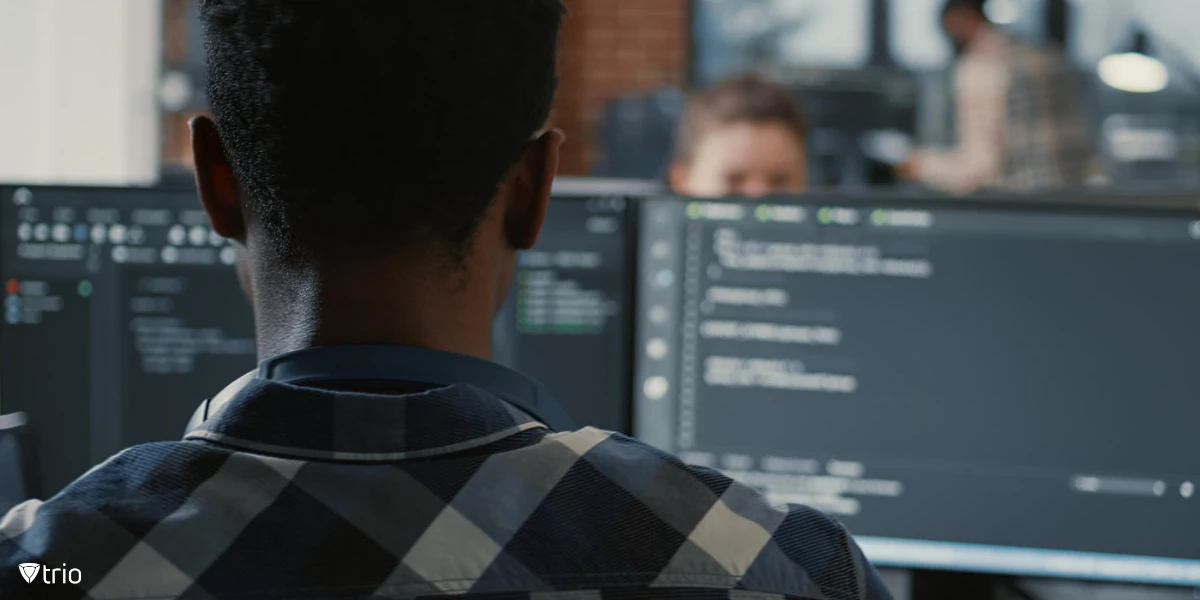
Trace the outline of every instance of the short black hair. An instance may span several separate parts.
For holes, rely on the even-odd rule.
[[[565,8],[559,0],[202,0],[210,105],[226,151],[255,211],[280,256],[289,260],[324,251],[375,250],[417,241],[438,243],[461,260],[505,173],[519,160],[533,135],[547,123],[557,83],[556,44]]]
[[[942,13],[943,18],[951,12],[957,10],[968,10],[977,14],[987,19],[986,5],[988,0],[947,0],[943,8]]]

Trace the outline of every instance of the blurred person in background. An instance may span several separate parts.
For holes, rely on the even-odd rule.
[[[676,193],[702,197],[744,196],[759,197],[774,193],[803,192],[807,185],[807,161],[806,140],[808,121],[790,90],[755,76],[739,76],[720,83],[690,98],[678,135],[674,158],[669,173],[669,184]]]
[[[1092,174],[1093,156],[1082,111],[1080,92],[1066,59],[1058,50],[1030,46],[1002,33],[989,21],[985,8],[986,0],[948,0],[942,12],[942,24],[959,58],[956,69],[957,148],[947,151],[916,151],[898,167],[898,176],[950,193],[965,194],[991,188],[1026,191],[1039,189],[1081,186]]]

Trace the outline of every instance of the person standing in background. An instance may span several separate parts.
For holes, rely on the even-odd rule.
[[[1031,46],[999,32],[988,19],[984,0],[948,0],[942,12],[942,24],[959,57],[956,72],[957,147],[949,151],[916,151],[897,167],[899,177],[916,181],[946,192],[964,194],[990,188],[1025,191],[1083,185],[1092,173],[1093,156],[1080,101],[1080,92],[1066,59],[1059,51]]]
[[[759,197],[774,193],[795,193],[804,191],[807,185],[807,160],[806,141],[808,122],[793,93],[788,89],[755,76],[739,76],[722,82],[693,96],[688,103],[677,138],[675,154],[669,173],[670,187],[677,193],[701,197],[743,196]]]

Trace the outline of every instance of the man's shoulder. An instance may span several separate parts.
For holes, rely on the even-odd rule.
[[[679,536],[674,556],[658,577],[658,584],[696,585],[699,577],[712,577],[707,583],[719,584],[724,576],[733,588],[800,596],[859,597],[878,597],[874,573],[848,532],[838,521],[817,510],[801,505],[773,505],[764,494],[713,469],[688,465],[675,456],[623,435],[586,430],[550,437],[586,450],[581,458],[603,481],[595,481],[594,486],[614,485],[637,499],[647,510]],[[670,535],[659,537],[667,544],[675,544]]]
[[[778,529],[789,529],[803,522],[806,527],[819,522],[820,527],[841,535],[846,533],[836,520],[815,509],[795,504],[773,505],[764,494],[715,469],[687,464],[680,457],[625,435],[590,428],[573,432],[548,436],[545,441],[556,441],[574,448],[582,459],[609,482],[619,484],[625,489],[647,499],[658,493],[669,501],[664,507],[674,505],[680,508],[694,504],[712,507],[724,502],[744,511],[749,520]]]
[[[685,464],[677,457],[622,435],[584,428],[490,451],[364,466],[351,463],[298,461],[232,451],[202,443],[176,443],[137,447],[112,458],[45,503],[28,503],[0,523],[0,592],[25,589],[17,564],[35,563],[81,569],[84,588],[117,597],[145,587],[148,572],[155,572],[162,590],[186,589],[194,583],[210,591],[272,585],[273,578],[245,582],[229,564],[236,557],[275,555],[276,565],[308,564],[354,542],[358,558],[411,567],[381,579],[353,570],[329,583],[365,589],[493,589],[500,592],[526,583],[516,572],[537,574],[529,585],[568,589],[590,586],[729,589],[802,597],[876,598],[873,573],[845,530],[834,520],[808,507],[774,507],[762,494],[718,472]]]
[[[72,545],[80,543],[79,533],[87,532],[90,550],[98,555],[117,550],[125,551],[137,542],[139,536],[154,527],[170,510],[185,499],[228,459],[232,453],[210,445],[184,442],[167,442],[137,446],[125,450],[92,469],[46,501],[31,500],[15,508],[0,520],[0,570],[11,570],[18,563],[72,555],[78,552],[66,552]],[[0,574],[0,585],[4,582],[7,572]],[[111,546],[102,549],[97,544]]]

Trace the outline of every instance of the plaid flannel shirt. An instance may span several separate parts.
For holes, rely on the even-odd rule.
[[[918,177],[928,185],[952,193],[970,193],[989,188],[1030,191],[1083,185],[1096,168],[1081,104],[1080,90],[1068,65],[1059,53],[1026,44],[988,28],[972,42],[955,71],[958,145],[950,151],[921,151],[914,156]]]
[[[98,600],[392,598],[456,595],[487,599],[580,600],[665,598],[768,600],[774,598],[877,599],[888,595],[853,541],[836,521],[809,508],[772,508],[760,494],[712,471],[685,466],[675,458],[629,438],[592,429],[558,434],[482,385],[471,384],[479,362],[442,355],[437,360],[461,361],[462,383],[402,395],[343,391],[281,383],[250,374],[229,387],[216,413],[194,423],[183,441],[136,446],[106,461],[47,502],[28,501],[0,520],[0,599],[87,598]],[[41,564],[41,576],[27,584],[18,564]],[[45,581],[50,568],[61,568],[55,585]],[[80,582],[62,584],[70,571]]]

